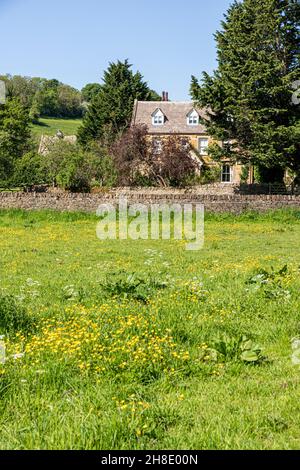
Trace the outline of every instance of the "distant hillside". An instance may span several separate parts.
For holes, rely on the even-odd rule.
[[[77,134],[77,131],[82,121],[81,119],[66,119],[44,118],[40,118],[40,124],[36,125],[32,125],[32,131],[34,136],[38,137],[42,135],[55,135],[58,130],[62,131],[66,135],[73,135]]]

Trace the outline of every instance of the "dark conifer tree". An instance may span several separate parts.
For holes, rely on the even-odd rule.
[[[300,3],[295,0],[242,0],[233,4],[228,11],[222,24],[222,29],[215,34],[218,56],[218,67],[212,75],[203,72],[202,84],[192,76],[191,93],[193,99],[209,111],[205,120],[209,133],[218,140],[227,142],[222,150],[218,144],[210,148],[210,153],[216,160],[225,155],[235,161],[249,162],[265,168],[288,167],[299,173],[300,169],[300,106],[295,97],[296,81],[300,79]]]
[[[131,66],[126,59],[125,62],[110,63],[109,67],[105,72],[101,88],[90,104],[82,125],[78,133],[79,140],[81,144],[86,145],[91,141],[103,138],[105,133],[110,132],[112,136],[116,136],[130,125],[134,102],[135,99],[142,100],[151,100],[151,91],[139,72],[134,74],[131,69]]]

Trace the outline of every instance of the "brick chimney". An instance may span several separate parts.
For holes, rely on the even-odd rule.
[[[162,101],[168,101],[169,100],[168,97],[168,92],[164,91],[162,93]]]

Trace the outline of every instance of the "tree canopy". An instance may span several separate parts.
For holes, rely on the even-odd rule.
[[[12,174],[15,161],[19,158],[29,149],[30,129],[29,125],[30,123],[28,111],[18,98],[11,98],[13,99],[8,99],[4,105],[0,105],[0,183],[7,181]]]
[[[191,92],[192,98],[201,106],[207,108],[207,116],[204,120],[209,134],[226,144],[222,150],[219,145],[210,147],[210,154],[217,159],[225,156],[235,161],[249,162],[266,168],[287,167],[299,172],[300,168],[300,127],[299,123],[300,107],[292,98],[294,91],[295,81],[299,79],[300,66],[300,39],[299,35],[300,5],[298,1],[284,0],[242,0],[233,4],[229,9],[222,24],[222,29],[215,34],[218,56],[218,67],[212,75],[204,72],[201,83],[192,76]]]
[[[104,134],[110,132],[114,137],[120,132],[124,131],[130,124],[134,102],[135,99],[142,100],[151,100],[153,95],[147,84],[139,72],[133,73],[131,66],[127,59],[124,62],[110,63],[108,69],[104,72],[103,83],[99,91],[92,100],[84,117],[83,124],[78,133],[79,140],[81,144],[86,145],[91,141],[103,138]]]
[[[1,75],[0,79],[6,83],[7,98],[18,98],[22,104],[29,110],[30,116],[33,120],[37,120],[40,116],[45,117],[74,118],[82,117],[84,109],[82,105],[82,97],[80,92],[71,86],[64,84],[55,79],[47,79],[36,77],[25,77],[21,76]]]
[[[87,103],[91,102],[100,91],[101,89],[101,85],[98,83],[88,83],[81,91],[82,97],[84,101],[89,102]]]

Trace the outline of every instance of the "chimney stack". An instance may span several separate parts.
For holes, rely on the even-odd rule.
[[[168,96],[168,92],[163,91],[162,94],[162,101],[169,101]]]

